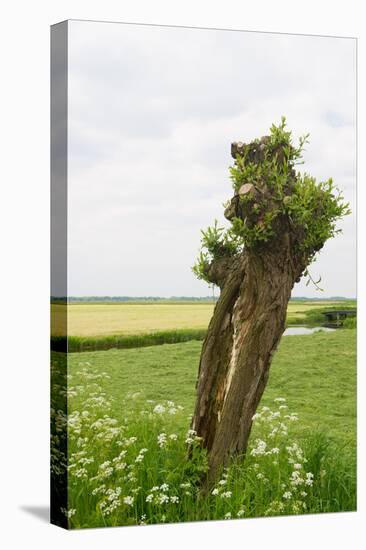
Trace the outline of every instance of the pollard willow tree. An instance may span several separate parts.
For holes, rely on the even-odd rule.
[[[272,125],[269,135],[245,144],[240,142],[231,144],[231,154],[235,161],[230,170],[235,195],[225,205],[224,217],[231,223],[227,229],[215,225],[202,232],[202,249],[193,270],[197,277],[220,288],[220,292],[202,349],[196,388],[197,394],[192,426],[208,454],[208,474],[204,484],[209,487],[213,483],[221,468],[227,465],[230,458],[246,452],[252,420],[267,383],[271,362],[285,328],[286,313],[293,286],[304,275],[309,275],[307,268],[326,241],[337,233],[336,222],[350,211],[331,179],[319,183],[307,174],[296,171],[295,165],[302,163],[302,152],[308,136],[300,138],[298,145],[294,146],[291,132],[287,131],[285,117],[278,126]]]

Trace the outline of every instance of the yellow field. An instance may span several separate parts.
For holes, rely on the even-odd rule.
[[[111,303],[105,304],[85,303],[83,304],[71,304],[67,306],[68,314],[68,335],[73,336],[102,336],[124,334],[139,334],[157,331],[191,328],[196,329],[207,327],[213,311],[213,304],[203,303],[161,304],[163,303],[149,304]],[[290,303],[288,310],[288,322],[300,322],[305,311],[319,306],[334,305],[338,302],[325,301],[313,302]],[[59,325],[63,316],[62,311],[66,306],[58,305],[52,305],[52,336],[63,335]]]

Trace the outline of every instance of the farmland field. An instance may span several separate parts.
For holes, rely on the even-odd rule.
[[[72,303],[67,306],[68,320],[68,336],[87,337],[101,337],[111,335],[136,335],[150,332],[181,329],[206,329],[213,312],[214,305],[210,303],[184,302],[158,303],[90,303]],[[355,302],[327,301],[294,301],[289,303],[287,320],[288,324],[299,324],[306,321],[306,312],[317,308],[323,308],[335,306],[342,307],[354,307]],[[61,334],[59,321],[63,314],[65,306],[52,303],[52,334],[56,336]]]

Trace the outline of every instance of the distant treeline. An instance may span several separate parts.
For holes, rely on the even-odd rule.
[[[218,299],[218,296],[171,296],[170,298],[166,298],[159,296],[69,296],[69,298],[52,296],[51,299],[52,303],[83,302],[211,302]],[[304,302],[341,301],[343,302],[348,301],[355,301],[357,298],[346,298],[343,296],[331,296],[327,298],[321,297],[323,298],[316,297],[310,298],[306,296],[295,296],[290,299],[291,302],[305,301]]]
[[[75,296],[71,296],[67,298],[61,297],[51,297],[51,301],[54,303],[77,302],[181,302],[212,302],[214,298],[217,301],[217,297],[208,296],[202,297],[173,296],[168,298],[164,297],[150,296],[140,296],[136,297],[130,296],[85,296],[79,297]]]
[[[354,301],[357,299],[355,298],[346,298],[342,296],[332,296],[330,297],[292,297],[291,296],[290,301]]]
[[[61,303],[86,302],[84,303],[93,302],[113,302],[117,303],[132,302],[156,303],[167,302],[213,302],[213,300],[217,301],[218,297],[208,296],[199,297],[191,296],[174,296],[170,297],[148,296],[71,296],[67,298],[63,297],[51,297],[52,303]],[[330,297],[292,297],[289,301],[355,301],[356,298],[347,298],[340,296],[332,296]]]

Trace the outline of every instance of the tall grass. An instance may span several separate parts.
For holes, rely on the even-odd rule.
[[[355,464],[345,448],[339,448],[322,433],[310,435],[302,441],[301,447],[293,438],[292,426],[299,422],[298,415],[289,411],[284,398],[275,398],[272,407],[263,407],[255,417],[256,431],[246,456],[239,456],[221,475],[208,494],[202,494],[198,483],[207,470],[206,456],[195,433],[189,430],[190,418],[185,410],[171,401],[158,402],[146,399],[139,393],[131,394],[119,404],[122,414],[119,421],[112,416],[112,398],[103,391],[100,382],[109,375],[86,363],[79,363],[79,370],[68,376],[68,417],[55,407],[52,418],[53,432],[64,430],[67,424],[68,440],[68,507],[61,512],[66,516],[70,528],[144,524],[296,514],[355,510]],[[192,459],[187,460],[187,443],[193,447]],[[53,468],[57,471],[57,456]]]

